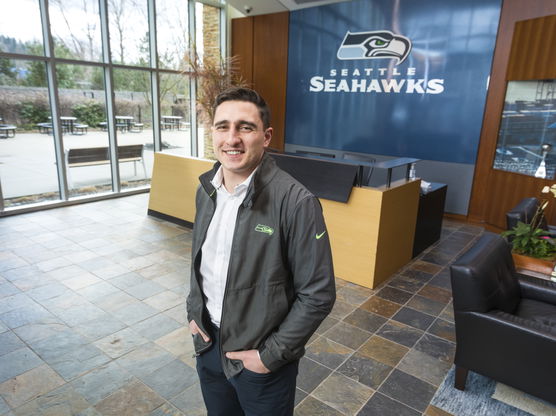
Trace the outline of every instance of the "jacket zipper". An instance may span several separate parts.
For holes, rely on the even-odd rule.
[[[222,347],[222,331],[225,313],[224,312],[224,308],[226,304],[225,300],[227,296],[230,282],[230,272],[232,264],[233,259],[232,255],[236,241],[236,230],[237,226],[243,207],[243,202],[239,207],[235,222],[234,229],[232,244],[230,254],[230,258],[227,273],[226,284],[222,304],[222,311],[220,323],[220,332],[219,343],[218,347],[220,352],[222,369],[227,377],[227,370],[225,364],[225,356]]]
[[[213,204],[213,209],[209,223],[211,222],[215,212],[215,208],[216,202],[214,198],[212,197],[216,194],[216,189],[212,189],[214,190],[209,194],[208,193],[206,189],[205,190]],[[195,352],[192,356],[192,358],[196,358],[197,357],[210,348],[212,344],[212,341],[210,344],[200,350],[196,351]],[[197,258],[198,254],[202,249],[203,244],[206,239],[206,235],[208,231],[208,227],[207,227],[204,233],[202,241],[200,243],[199,248],[195,256]],[[197,283],[201,286],[198,281],[198,279],[197,278]],[[197,260],[193,260],[194,262]]]

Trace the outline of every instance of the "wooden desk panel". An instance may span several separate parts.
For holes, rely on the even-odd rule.
[[[153,171],[148,209],[166,215],[182,220],[193,223],[195,216],[195,196],[197,188],[199,185],[198,177],[203,173],[211,169],[215,161],[192,158],[187,158],[169,154],[161,153],[155,153]]]
[[[410,181],[395,181],[389,189],[381,188],[357,187],[353,188],[349,201],[344,203],[321,199],[326,223],[329,230],[336,276],[365,287],[374,288],[384,281],[411,260],[419,196],[420,180]]]
[[[353,188],[348,202],[344,203],[322,199],[320,200],[330,238],[333,255],[334,268],[336,276],[348,281],[367,287],[371,287],[370,283],[372,279],[377,253],[377,244],[379,232],[378,228],[381,213],[380,206],[381,194],[370,188]]]

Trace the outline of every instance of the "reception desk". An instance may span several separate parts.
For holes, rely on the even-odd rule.
[[[374,288],[384,281],[411,260],[413,251],[413,244],[419,197],[419,180],[404,182],[393,182],[390,188],[353,187],[348,203],[343,203],[321,199],[326,223],[330,234],[336,276],[365,287]]]
[[[320,198],[331,242],[336,277],[370,288],[375,288],[411,260],[412,256],[419,197],[420,180],[407,181],[403,180],[391,184],[390,188],[353,187],[346,203]],[[200,174],[210,169],[214,162],[200,159],[183,157],[156,152],[154,162],[149,203],[149,214],[188,224],[194,222],[195,210],[195,193],[199,184],[198,179]]]

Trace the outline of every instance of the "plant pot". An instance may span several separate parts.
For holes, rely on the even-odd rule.
[[[516,269],[523,269],[532,271],[546,275],[550,276],[556,264],[556,260],[549,260],[531,257],[514,253],[512,255]]]

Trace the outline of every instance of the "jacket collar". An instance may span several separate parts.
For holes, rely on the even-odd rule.
[[[265,152],[258,168],[249,186],[244,200],[242,204],[246,207],[251,207],[254,201],[261,191],[272,179],[276,172],[276,165],[274,159]],[[216,199],[216,190],[211,182],[219,168],[221,166],[220,162],[216,162],[211,170],[202,174],[199,178],[201,184],[205,191],[212,199]]]

